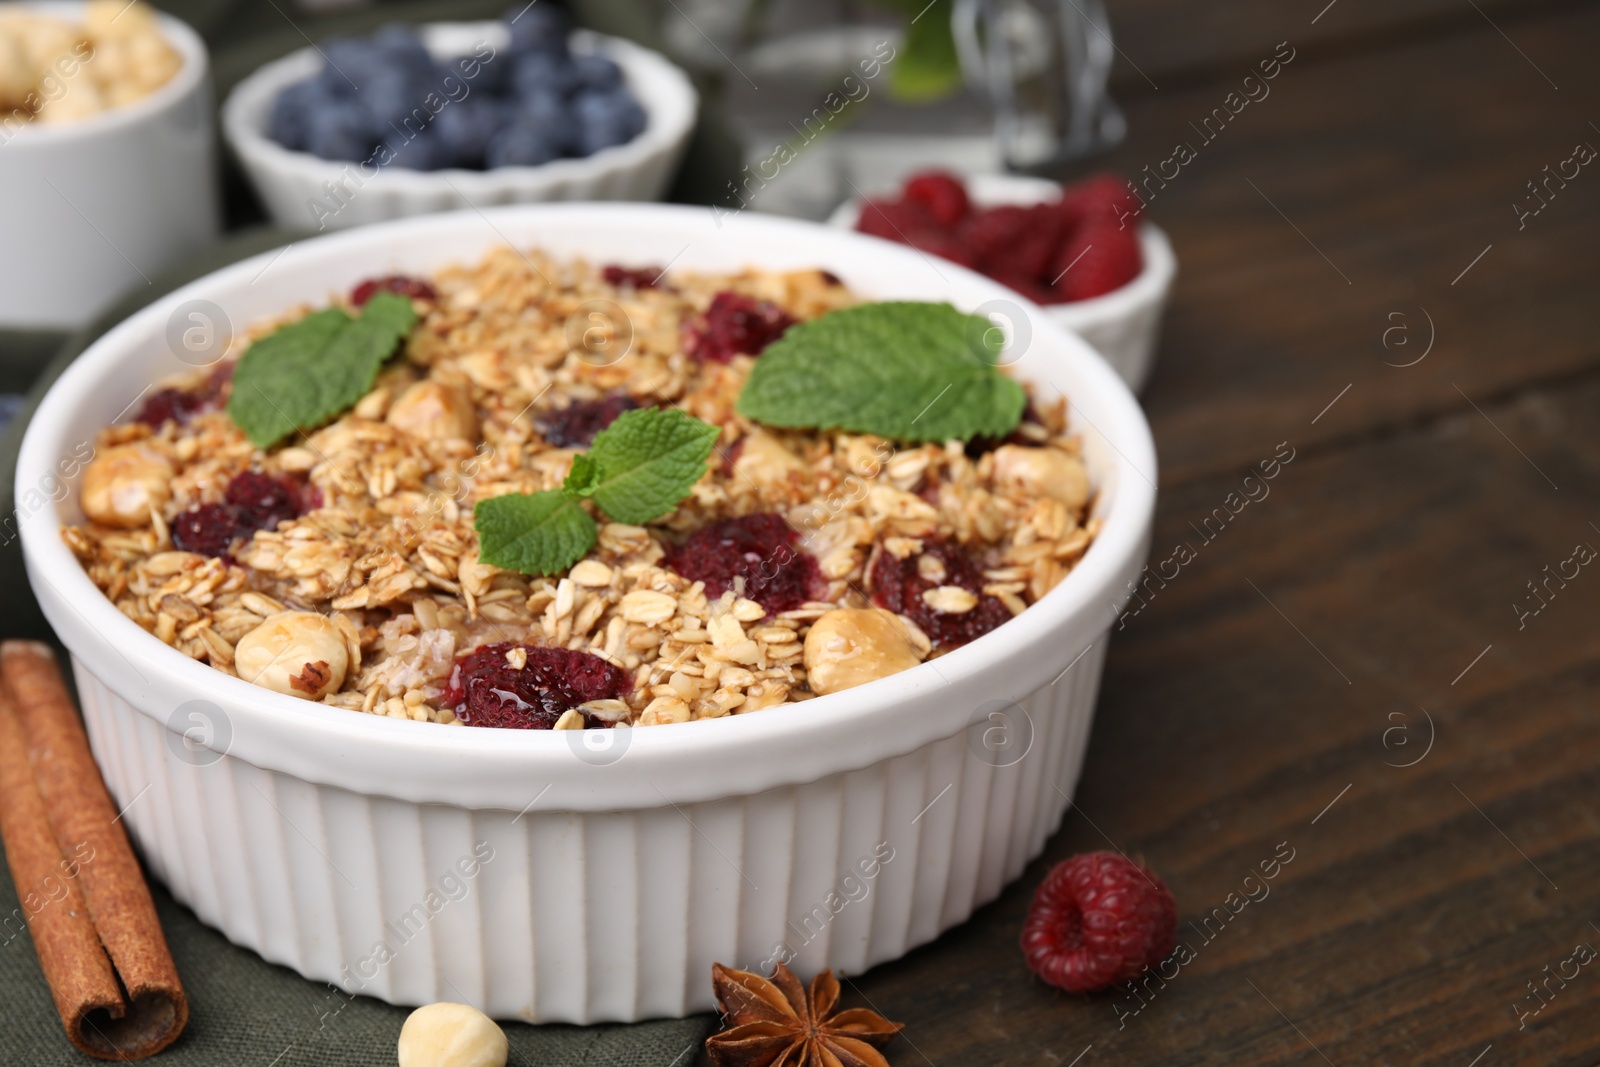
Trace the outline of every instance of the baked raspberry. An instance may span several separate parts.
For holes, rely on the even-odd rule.
[[[170,524],[173,544],[178,549],[234,562],[230,552],[234,539],[248,539],[256,530],[275,529],[280,522],[295,518],[322,505],[321,491],[313,486],[302,486],[290,479],[274,477],[257,471],[245,471],[231,478],[224,491],[224,503],[197,505],[175,517]]]
[[[353,306],[361,307],[376,293],[380,291],[395,293],[413,299],[437,300],[437,293],[433,286],[425,280],[402,275],[389,275],[362,281],[350,293],[350,301]]]
[[[241,528],[236,509],[229,504],[198,504],[176,516],[170,523],[170,534],[174,547],[181,551],[191,552],[232,562],[231,549],[234,540],[249,533]]]
[[[625,412],[638,409],[640,404],[625,393],[613,393],[592,401],[579,401],[562,408],[547,412],[538,419],[538,427],[548,443],[559,448],[587,448],[598,434]]]
[[[1046,982],[1073,993],[1085,993],[1132,979],[1164,959],[1175,948],[1176,910],[1172,895],[1152,872],[1114,852],[1102,851],[1078,855],[1055,866],[1036,891],[1020,938],[1028,967]]]
[[[619,288],[652,289],[657,287],[665,269],[657,267],[630,268],[612,264],[602,268],[602,275],[605,282]]]
[[[737,354],[758,355],[797,321],[775,304],[730,291],[721,291],[714,296],[707,310],[685,325],[685,350],[696,359],[727,363]]]
[[[626,676],[622,670],[599,657],[578,651],[496,641],[457,658],[446,688],[444,702],[469,726],[527,729],[550,729],[564,712],[591,701],[618,698],[625,690]],[[517,647],[526,653],[526,665],[519,670],[506,661],[506,654]],[[586,725],[601,725],[586,716]]]
[[[668,546],[667,566],[691,581],[704,581],[708,598],[716,599],[742,579],[743,595],[762,605],[771,615],[790,610],[825,594],[825,586],[817,560],[809,553],[797,547],[798,535],[780,516],[767,512],[720,521],[696,531],[680,546]]]
[[[1060,299],[1066,301],[1083,300],[1108,293],[1126,284],[1139,274],[1142,268],[1142,255],[1133,229],[1119,229],[1114,221],[1087,222],[1061,245],[1055,269],[1059,276],[1053,284]]]
[[[207,405],[208,401],[201,393],[173,388],[165,388],[152,393],[148,396],[135,417],[135,421],[158,429],[169,420],[181,424],[188,422],[191,417]]]
[[[255,471],[244,471],[232,478],[225,489],[224,497],[227,504],[235,508],[239,524],[250,529],[275,529],[280,522],[296,518],[305,510],[300,487],[292,482]]]
[[[923,205],[938,224],[947,229],[956,226],[966,217],[971,207],[966,188],[960,178],[948,172],[935,170],[918,173],[909,178],[904,185],[904,195],[906,199]]]
[[[940,538],[924,538],[922,551],[901,560],[885,549],[880,551],[871,571],[873,602],[915,622],[940,649],[962,646],[1013,618],[1010,610],[995,597],[982,594],[983,577],[980,567],[959,544]],[[923,593],[941,586],[958,586],[977,596],[979,602],[965,613],[938,612],[924,600]]]

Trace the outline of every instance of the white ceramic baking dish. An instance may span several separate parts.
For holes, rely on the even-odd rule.
[[[1043,306],[1042,310],[1050,319],[1083,337],[1106,358],[1135,392],[1142,391],[1153,369],[1167,297],[1177,272],[1177,259],[1165,233],[1148,220],[1137,226],[1144,266],[1131,282],[1109,293],[1091,299]],[[982,207],[1010,204],[1033,204],[1059,197],[1061,185],[1044,179],[1004,174],[972,174],[964,178],[973,202]],[[863,204],[858,198],[844,202],[828,219],[831,225],[854,231]],[[873,195],[894,195],[892,188]]]
[[[536,167],[508,167],[479,171],[452,169],[428,172],[397,167],[379,169],[284,149],[265,134],[273,101],[283,88],[313,76],[324,62],[316,50],[309,47],[265,65],[235,86],[222,107],[222,132],[277,224],[294,230],[323,231],[422,214],[513,203],[590,200],[658,200],[668,188],[696,122],[698,95],[686,74],[660,54],[622,39],[578,30],[570,42],[574,53],[600,52],[617,62],[629,87],[647,114],[647,127],[630,142],[602,150],[587,158],[561,159]],[[487,62],[508,62],[506,25],[492,22],[428,23],[417,28],[426,46],[440,60],[469,55],[486,43],[497,51]],[[353,191],[336,199],[328,192],[333,186]]]
[[[1152,438],[1134,397],[1098,354],[994,282],[888,242],[802,222],[681,207],[591,204],[520,207],[412,219],[307,241],[221,270],[158,301],[95,342],[47,394],[20,450],[17,493],[27,570],[45,613],[72,654],[92,744],[132,834],[157,876],[206,922],[275,963],[397,1004],[468,1001],[499,1017],[582,1023],[674,1016],[712,1007],[711,962],[761,968],[788,950],[798,971],[858,972],[935,938],[1015,880],[1061,820],[1083,761],[1109,629],[1147,554],[1156,472]],[[952,654],[892,677],[814,701],[720,720],[614,731],[528,732],[448,727],[363,715],[277,695],[193,662],[128,620],[89,582],[58,532],[78,517],[71,459],[151,381],[189,365],[168,346],[168,321],[209,300],[238,328],[379,273],[420,272],[474,257],[506,239],[561,255],[698,270],[826,268],[866,297],[942,300],[1006,317],[1014,372],[1070,399],[1105,526],[1075,571],[1025,614]]]

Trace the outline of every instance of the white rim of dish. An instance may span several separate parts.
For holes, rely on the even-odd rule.
[[[457,168],[424,171],[401,167],[380,167],[366,180],[409,191],[433,192],[457,186],[463,193],[486,195],[523,188],[532,176],[554,182],[566,178],[591,178],[601,173],[631,169],[678,143],[695,123],[699,96],[685,73],[660,54],[625,39],[576,29],[570,38],[579,53],[600,51],[617,61],[648,119],[645,129],[629,142],[603,149],[588,157],[560,159],[536,166],[517,166],[480,170]],[[235,85],[220,109],[225,140],[243,159],[284,172],[294,172],[313,184],[336,177],[349,168],[363,168],[365,161],[325,160],[310,153],[287,149],[266,135],[264,126],[251,120],[251,113],[267,114],[272,98],[285,87],[314,75],[322,60],[316,49],[309,46],[266,64]],[[415,27],[434,58],[457,58],[464,54],[455,43],[475,35],[502,48],[508,47],[506,26],[498,21],[425,23]],[[663,95],[640,93],[632,81],[642,75],[675,87]]]
[[[20,525],[30,575],[42,578],[103,646],[158,677],[169,691],[208,695],[226,706],[237,748],[247,730],[267,750],[314,761],[324,776],[299,774],[340,786],[337,770],[356,752],[420,778],[442,765],[483,767],[482,791],[493,791],[505,775],[537,771],[569,787],[541,806],[574,810],[616,810],[621,795],[656,803],[746,793],[743,782],[802,781],[879,762],[963,728],[948,710],[919,702],[946,693],[979,704],[995,695],[979,677],[1008,644],[1044,648],[1069,627],[1091,641],[1108,626],[1127,592],[1116,583],[1126,568],[1142,562],[1155,500],[1156,454],[1146,419],[1126,384],[1090,346],[1020,300],[1033,319],[1034,338],[1054,332],[1053,345],[1076,356],[1081,395],[1095,395],[1102,421],[1089,429],[1107,438],[1106,471],[1096,484],[1115,484],[1102,529],[1078,565],[1049,594],[1003,626],[936,660],[841,693],[725,718],[628,729],[629,780],[580,778],[586,767],[560,732],[461,728],[393,719],[294,699],[230,676],[177,652],[127,617],[95,586],[62,539],[54,505],[31,512]],[[222,285],[248,284],[280,253],[270,250],[192,282],[135,313],[91,345],[48,390],[24,436],[17,467],[17,487],[30,487],[52,473],[68,442],[101,429],[67,426],[68,415],[130,348],[161,334],[161,325],[177,307]],[[637,232],[681,233],[686,225],[704,225],[703,209],[672,205],[597,203],[520,205],[428,215],[309,238],[295,245],[336,259],[361,248],[375,249],[401,228],[417,245],[468,224],[523,215],[554,216]],[[744,212],[738,223],[757,231],[744,237],[753,249],[766,241],[817,239],[818,224]],[[1011,676],[1018,696],[1044,685],[1061,667],[1048,655],[1017,662]],[[851,248],[905,258],[905,270],[915,270],[914,250],[864,235],[834,233],[843,260]],[[902,730],[888,738],[848,733],[875,713],[915,708]],[[944,268],[988,298],[1016,299],[1003,285],[952,264]],[[434,782],[396,781],[376,793],[437,795]],[[305,756],[308,739],[323,749]],[[851,746],[817,744],[831,738]]]
[[[1109,293],[1083,300],[1054,304],[1039,305],[1044,313],[1070,326],[1119,318],[1137,306],[1148,303],[1170,287],[1176,273],[1176,259],[1165,233],[1151,221],[1138,222],[1138,233],[1143,261],[1142,269],[1135,278]],[[983,207],[1038,203],[1058,195],[1064,189],[1061,184],[1047,179],[1013,175],[980,173],[961,176],[967,186],[973,202]],[[845,201],[827,219],[829,225],[854,232],[865,199],[895,194],[896,190],[887,189]]]
[[[43,124],[33,121],[19,126],[10,140],[3,144],[6,151],[15,151],[18,145],[37,144],[58,144],[91,137],[133,124],[186,98],[209,75],[208,55],[203,41],[191,27],[175,17],[157,10],[155,14],[166,40],[181,56],[182,64],[168,81],[146,96],[87,118],[59,124]],[[0,9],[23,9],[78,21],[87,4],[57,0],[25,0],[25,2],[0,4]]]

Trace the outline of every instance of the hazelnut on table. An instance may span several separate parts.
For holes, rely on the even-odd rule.
[[[426,1005],[413,1011],[402,1027],[397,1049],[399,1067],[504,1067],[508,1057],[508,1043],[502,1030],[482,1012],[468,1005],[444,1002]]]

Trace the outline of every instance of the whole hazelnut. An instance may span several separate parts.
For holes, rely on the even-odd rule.
[[[461,439],[475,444],[479,434],[477,412],[464,390],[431,380],[424,380],[410,385],[391,405],[386,420],[388,424],[411,436],[421,439]]]
[[[504,1067],[508,1057],[508,1044],[504,1032],[487,1016],[472,1006],[456,1003],[434,1003],[416,1009],[405,1021],[398,1042],[398,1067]]]
[[[86,517],[95,522],[118,527],[135,528],[149,524],[152,512],[160,510],[171,498],[170,483],[175,472],[168,460],[149,445],[136,442],[106,449],[85,467],[80,496],[81,507]]]
[[[340,689],[351,665],[346,637],[333,621],[315,612],[283,611],[271,616],[241,638],[235,648],[234,667],[240,678],[274,691],[307,700],[318,700]]]
[[[1081,460],[1058,449],[1012,445],[1005,445],[995,450],[993,456],[995,481],[1001,486],[1034,497],[1051,497],[1073,508],[1081,507],[1088,501],[1089,489],[1087,473]]]
[[[917,665],[922,660],[906,633],[905,625],[891,613],[878,608],[862,609],[847,608],[828,611],[813,623],[804,643],[804,661],[811,689],[821,695],[849,689]]]

